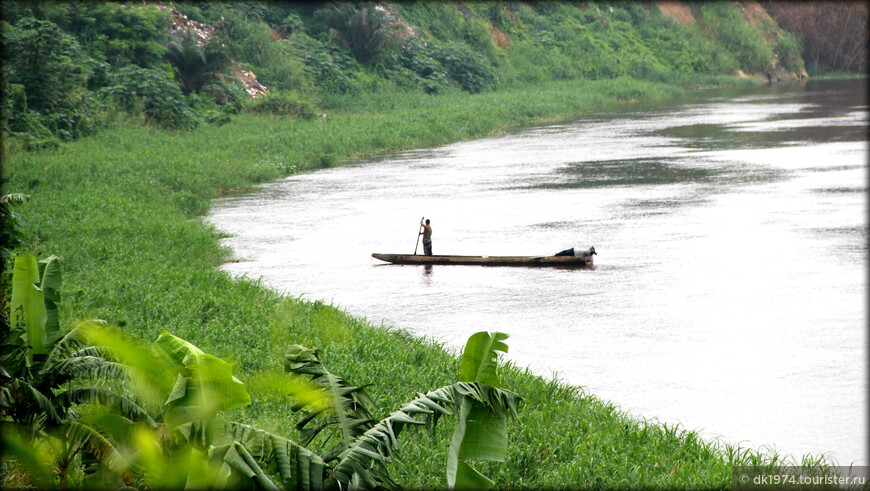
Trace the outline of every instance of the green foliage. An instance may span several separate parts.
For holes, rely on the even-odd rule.
[[[353,75],[360,70],[360,66],[347,50],[327,43],[323,43],[307,36],[300,34],[290,40],[304,55],[305,67],[311,75],[315,85],[325,92],[341,94],[355,92],[360,89],[358,82]]]
[[[691,29],[682,25],[671,19],[659,14],[646,17],[638,25],[638,29],[647,46],[655,53],[657,58],[666,66],[677,72],[686,74],[693,73],[729,73],[735,70],[736,62],[732,59],[729,64],[716,53],[721,51],[719,47],[695,29]]]
[[[778,41],[775,50],[775,55],[782,66],[788,70],[794,72],[800,72],[805,69],[804,62],[801,56],[801,44],[799,39],[793,34],[783,31],[779,31],[777,37]]]
[[[19,205],[24,203],[28,200],[29,196],[19,193],[13,193],[0,197],[0,232],[0,268],[2,268],[3,275],[1,280],[2,286],[0,297],[6,299],[6,275],[7,271],[11,271],[15,252],[18,249],[23,245],[23,234],[21,230],[21,225],[22,217],[13,211],[13,206]],[[3,314],[5,319],[6,314],[4,309]]]
[[[318,111],[317,107],[314,102],[306,98],[301,94],[295,91],[273,91],[250,102],[247,106],[249,111],[259,114],[268,114],[293,118],[310,119],[314,117]]]
[[[14,328],[2,338],[3,385],[0,394],[0,409],[11,425],[4,423],[3,444],[37,482],[52,488],[49,469],[55,467],[61,489],[67,486],[76,454],[82,452],[80,464],[86,468],[85,485],[94,485],[98,479],[108,485],[136,482],[139,486],[167,488],[192,487],[218,488],[248,486],[258,489],[279,489],[279,482],[287,488],[320,489],[328,482],[350,488],[396,487],[385,465],[399,448],[398,437],[404,425],[422,425],[425,419],[460,412],[460,404],[473,408],[478,432],[470,440],[479,444],[501,446],[507,436],[487,431],[489,418],[515,412],[518,397],[482,383],[459,383],[419,396],[375,425],[367,408],[373,404],[362,388],[350,386],[323,366],[315,350],[293,345],[285,357],[285,369],[296,377],[279,386],[296,402],[293,411],[303,410],[304,418],[297,424],[303,444],[243,423],[225,420],[220,413],[252,404],[246,386],[233,375],[233,366],[164,330],[154,343],[146,344],[127,338],[101,321],[85,321],[58,341],[57,316],[61,272],[56,258],[46,259],[40,288],[33,283],[40,278],[35,256],[26,253],[16,260],[11,314]],[[144,406],[114,392],[80,385],[81,379],[94,376],[127,379]],[[322,457],[305,447],[334,424],[341,436],[336,447],[327,445]],[[81,415],[71,409],[74,405],[104,405],[108,411],[87,410]],[[69,354],[70,348],[78,344],[89,346]],[[298,379],[299,374],[310,377],[313,383]],[[321,416],[326,422],[310,423]],[[467,416],[460,426],[470,425]],[[494,373],[494,365],[484,370]],[[472,346],[466,352],[481,350]]]
[[[725,51],[732,53],[740,68],[746,71],[754,73],[766,72],[771,66],[773,59],[773,50],[764,40],[760,31],[754,28],[743,17],[735,4],[720,2],[709,2],[701,5],[702,18],[698,21],[701,28],[709,33],[722,47]]]
[[[357,4],[349,3],[335,3],[328,5],[317,11],[317,15],[323,19],[329,27],[337,33],[338,40],[352,52],[357,61],[365,65],[384,52],[396,47],[406,34],[402,28],[394,22],[394,18],[383,6],[372,3]]]
[[[473,94],[496,85],[497,76],[494,70],[484,57],[465,46],[457,44],[443,45],[434,41],[428,42],[410,41],[405,43],[399,51],[386,56],[381,60],[379,68],[386,78],[393,80],[401,87],[420,88],[429,93],[436,93],[444,87],[456,86]]]
[[[194,34],[187,33],[185,34],[177,34],[170,38],[167,48],[166,58],[176,69],[181,82],[181,87],[185,94],[201,91],[208,83],[223,82],[232,68],[231,60],[226,44],[219,39],[212,39],[200,46]]]
[[[172,129],[192,128],[197,126],[197,116],[179,87],[160,70],[152,69],[144,69],[131,65],[120,69],[112,75],[111,84],[103,88],[100,92],[111,100],[121,108],[131,113],[141,112],[146,116],[146,120],[161,127]]]
[[[119,452],[115,433],[98,420],[90,418],[88,411],[97,406],[109,408],[123,426],[137,422],[154,427],[154,423],[145,410],[124,395],[95,385],[87,385],[86,380],[109,380],[124,374],[123,368],[105,358],[101,350],[85,348],[76,350],[83,340],[84,324],[64,335],[60,330],[58,306],[60,302],[61,276],[59,262],[54,256],[39,262],[32,253],[24,253],[15,258],[12,296],[9,306],[9,324],[0,333],[0,412],[4,443],[9,439],[15,455],[28,469],[37,472],[35,482],[65,488],[72,472],[74,460],[78,454],[86,455],[95,466],[104,466],[120,477],[126,474],[126,466]],[[56,485],[51,478],[50,474],[58,475]],[[52,469],[52,473],[45,474],[46,469]]]
[[[83,328],[82,336],[91,344],[108,353],[124,366],[133,390],[155,412],[155,419],[162,422],[161,428],[134,428],[124,442],[133,453],[128,457],[134,465],[129,468],[132,478],[143,486],[174,489],[186,487],[207,488],[234,488],[243,485],[261,489],[278,489],[261,466],[278,465],[278,473],[285,482],[319,483],[319,473],[302,479],[297,470],[310,469],[315,472],[322,468],[318,457],[291,441],[246,425],[226,421],[218,413],[249,405],[251,400],[246,388],[233,374],[230,364],[165,331],[150,345],[131,340],[94,322]]]
[[[297,424],[303,443],[311,441],[333,427],[339,436],[334,446],[327,444],[331,436],[321,439],[328,449],[322,456],[325,463],[338,460],[331,474],[340,487],[366,488],[397,487],[386,466],[400,449],[398,438],[405,426],[421,426],[431,418],[433,426],[443,415],[458,414],[459,419],[449,453],[447,468],[447,486],[465,488],[477,483],[470,480],[470,475],[479,475],[464,462],[464,458],[473,458],[503,460],[507,445],[506,415],[516,415],[519,396],[497,388],[496,365],[496,351],[506,351],[507,346],[500,341],[506,338],[505,334],[480,332],[471,336],[466,348],[459,382],[423,394],[418,393],[415,398],[379,422],[373,423],[370,409],[373,403],[363,388],[350,386],[326,369],[315,350],[296,345],[290,347],[285,357],[285,370],[294,374],[308,375],[321,389],[326,397],[317,399],[313,409],[310,396],[292,409],[304,411],[305,417]],[[459,477],[456,472],[457,455],[461,456]],[[325,405],[318,402],[325,399],[332,402]],[[329,416],[316,421],[325,412]],[[475,372],[470,378],[468,371]]]
[[[107,63],[112,67],[119,68],[132,64],[145,68],[159,67],[165,51],[166,29],[169,23],[168,14],[155,6],[146,4],[130,5],[117,2],[84,2],[64,3],[42,2],[25,2],[25,4],[36,16],[40,15],[62,27],[67,32],[76,37],[91,57]]]
[[[93,109],[86,83],[93,71],[94,61],[84,52],[75,38],[64,32],[54,23],[35,19],[31,17],[25,17],[18,20],[14,26],[2,23],[3,49],[3,76],[12,91],[10,101],[4,104],[5,127],[14,133],[25,133],[35,128],[44,127],[65,141],[93,131]]]
[[[175,5],[191,19],[209,23],[215,29],[212,39],[203,46],[188,35],[170,34],[168,9],[156,5],[109,2],[12,2],[4,2],[4,43],[16,47],[5,51],[2,126],[14,148],[34,149],[54,147],[117,121],[116,105],[130,108],[147,122],[166,128],[192,128],[201,119],[219,125],[230,121],[246,96],[236,80],[236,71],[253,71],[261,83],[275,91],[296,91],[304,101],[331,95],[388,92],[398,88],[419,90],[429,94],[458,89],[472,93],[505,86],[534,84],[556,80],[601,79],[625,77],[682,84],[743,70],[753,72],[768,70],[774,53],[762,37],[777,35],[776,59],[788,69],[802,69],[797,40],[772,25],[754,29],[731,3],[714,2],[693,9],[700,19],[694,26],[685,27],[662,15],[656,5],[611,2],[576,5],[568,3],[402,2],[395,4],[358,3],[180,2]],[[141,88],[117,89],[130,65],[137,66],[166,96]],[[185,101],[169,84],[178,83],[186,96],[203,95]],[[30,59],[40,60],[45,67],[29,67]],[[119,92],[133,99],[119,100]],[[22,55],[37,51],[40,57]]]

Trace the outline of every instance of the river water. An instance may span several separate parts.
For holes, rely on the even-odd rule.
[[[495,329],[509,334],[510,360],[541,375],[576,384],[635,416],[673,424],[752,449],[767,445],[782,455],[826,454],[841,463],[867,465],[867,229],[868,113],[865,81],[811,81],[807,83],[704,93],[666,103],[625,105],[566,122],[294,176],[261,187],[251,194],[217,200],[208,220],[233,237],[225,239],[239,261],[223,266],[232,275],[247,275],[287,294],[329,301],[352,314],[461,347],[472,332]],[[432,219],[434,254],[547,255],[572,246],[597,247],[596,267],[585,270],[387,265],[369,257],[372,252],[413,253],[421,215]]]

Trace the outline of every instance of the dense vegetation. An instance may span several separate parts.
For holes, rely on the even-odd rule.
[[[640,4],[401,3],[385,9],[373,4],[177,3],[178,10],[215,30],[204,44],[195,32],[166,29],[178,16],[149,4],[3,2],[3,75],[4,189],[27,194],[4,197],[0,205],[3,218],[2,415],[5,445],[16,460],[3,459],[4,485],[45,487],[127,483],[140,487],[234,485],[304,487],[304,483],[387,485],[393,481],[412,488],[441,487],[464,471],[457,430],[448,423],[425,432],[404,432],[399,459],[378,460],[395,448],[359,451],[351,474],[339,470],[356,438],[377,433],[406,401],[416,401],[434,412],[456,413],[460,423],[477,404],[518,411],[515,420],[496,417],[510,439],[501,461],[473,464],[500,487],[727,487],[734,464],[777,464],[779,456],[699,439],[696,433],[633,418],[576,387],[542,379],[514,366],[498,367],[498,378],[468,379],[464,360],[433,342],[349,316],[324,303],[279,295],[248,279],[233,279],[216,267],[230,255],[217,244],[220,233],[200,221],[213,198],[291,173],[325,167],[363,156],[481,136],[529,122],[565,119],[604,105],[677,95],[687,87],[725,82],[732,71],[761,69],[772,55],[758,31],[749,31],[730,4],[702,4],[696,8],[704,20],[689,29]],[[478,397],[469,389],[450,400],[420,398],[417,392],[452,386],[458,382],[500,386],[524,398],[517,409],[510,396]],[[317,401],[339,401],[318,420],[348,436],[335,444],[298,410],[300,397],[316,408]],[[251,101],[235,74],[236,62],[255,72],[272,94]],[[321,398],[284,372],[305,372],[314,384],[341,374],[346,383],[317,386],[343,398]],[[203,395],[204,374],[221,389],[208,398],[188,397],[167,379]],[[495,370],[495,342],[474,359]],[[12,294],[12,250],[20,258],[18,296]],[[103,323],[82,320],[97,318],[122,328],[123,338]],[[365,384],[366,401],[356,396]]]
[[[778,62],[790,71],[803,69],[797,41],[770,21],[757,28],[745,20],[736,4],[713,2],[692,7],[699,21],[687,27],[662,14],[654,4],[611,2],[580,4],[556,2],[528,3],[465,3],[411,2],[381,5],[373,3],[177,2],[170,8],[161,4],[98,2],[6,2],[2,3],[3,63],[2,129],[9,148],[42,148],[91,134],[126,114],[138,121],[170,129],[192,128],[204,123],[223,124],[243,109],[307,118],[332,110],[337,96],[414,90],[432,94],[444,91],[478,92],[557,80],[632,78],[692,86],[707,82],[711,76],[765,72]],[[237,75],[242,70],[252,71],[271,91],[269,96],[252,103]],[[764,39],[777,38],[776,51]]]

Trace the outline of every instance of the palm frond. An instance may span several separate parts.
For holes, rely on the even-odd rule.
[[[46,365],[40,373],[39,378],[52,387],[57,387],[71,380],[89,377],[94,377],[102,379],[127,378],[129,374],[129,367],[116,362],[112,362],[100,357],[92,356],[77,356],[68,358],[62,358]]]
[[[62,420],[51,400],[37,388],[22,380],[18,379],[12,383],[17,385],[17,391],[36,406],[50,421],[57,423]]]
[[[0,197],[0,204],[4,205],[7,204],[21,204],[27,202],[31,196],[21,193],[11,193],[1,196]]]
[[[252,481],[256,489],[271,490],[278,491],[278,487],[265,473],[245,446],[237,442],[233,442],[225,448],[213,449],[213,455],[217,455],[223,451],[222,457],[224,464],[237,473]]]
[[[388,479],[380,467],[391,459],[401,448],[398,437],[404,427],[424,425],[430,417],[434,425],[440,416],[454,414],[458,411],[463,400],[469,400],[476,404],[492,409],[500,414],[515,413],[519,397],[511,392],[478,383],[459,382],[417,396],[368,430],[340,455],[340,460],[333,472],[333,477],[343,486],[351,486],[355,481],[367,488],[382,486],[392,487],[394,483]]]
[[[67,420],[64,425],[64,433],[66,437],[72,445],[83,448],[89,452],[114,473],[121,475],[126,475],[128,467],[126,461],[110,440],[94,427],[90,425],[80,421]]]
[[[78,387],[58,394],[57,398],[63,402],[65,407],[74,404],[98,404],[112,408],[122,416],[136,422],[143,422],[152,428],[156,428],[156,423],[146,410],[140,406],[134,401],[115,392],[98,387]]]
[[[348,448],[356,438],[370,428],[373,420],[369,407],[373,407],[373,403],[362,387],[348,386],[342,378],[330,372],[322,363],[316,350],[297,345],[289,346],[285,359],[285,371],[310,376],[312,381],[326,392],[331,405],[328,415],[322,414],[327,412],[322,406],[312,407],[299,404],[294,405],[291,410],[304,412],[306,416],[296,425],[300,433],[300,442],[306,446],[326,429],[332,426],[337,427],[342,441],[324,455],[324,460],[329,461]],[[316,416],[324,415],[327,420],[314,423]]]
[[[308,449],[291,440],[249,425],[233,422],[229,422],[229,436],[232,440],[243,444],[249,451],[252,457],[264,465],[269,465],[274,463],[286,489],[311,490],[319,490],[323,488],[324,461],[317,455]]]
[[[59,358],[70,351],[75,345],[88,344],[87,333],[97,329],[108,329],[109,325],[105,321],[96,319],[90,319],[82,322],[68,332],[56,342],[49,357],[49,362]],[[100,355],[107,354],[106,350],[101,350]],[[88,353],[88,355],[96,356],[96,354]]]

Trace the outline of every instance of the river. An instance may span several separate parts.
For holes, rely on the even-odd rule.
[[[865,80],[811,81],[806,83],[698,93],[662,103],[624,105],[586,115],[572,122],[544,126],[297,175],[262,186],[250,194],[216,200],[208,220],[232,236],[224,240],[239,260],[223,267],[233,275],[247,275],[287,294],[328,301],[373,323],[400,327],[458,348],[476,330],[497,330],[510,334],[508,359],[543,376],[562,379],[615,404],[632,415],[696,430],[702,435],[751,448],[769,446],[782,455],[826,454],[842,464],[867,465],[867,231],[868,111]],[[387,265],[371,258],[370,253],[413,253],[422,215],[432,219],[434,254],[547,255],[572,246],[597,247],[596,267],[584,270]]]

